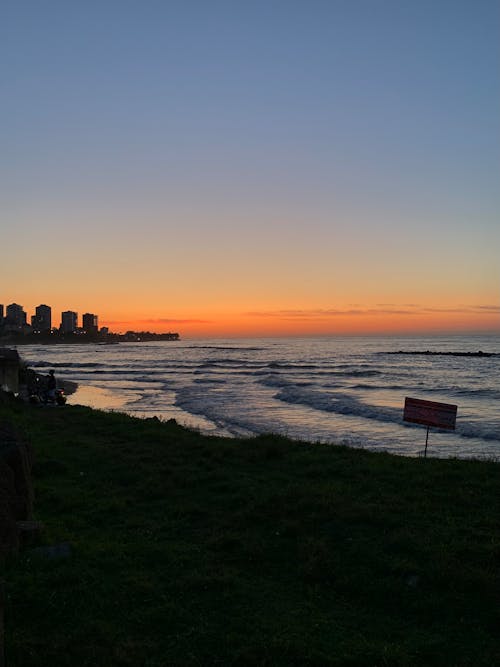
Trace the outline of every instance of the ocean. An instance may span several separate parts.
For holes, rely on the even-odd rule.
[[[67,402],[123,412],[136,416],[172,419],[206,434],[230,436],[252,436],[262,433],[277,433],[311,442],[340,444],[409,456],[420,456],[425,445],[426,427],[403,422],[404,398],[410,397],[458,405],[455,431],[430,429],[427,456],[500,459],[500,338],[496,336],[436,336],[431,337],[364,337],[216,339],[134,343],[65,345],[26,345],[18,347],[20,354],[31,367],[40,372],[53,367],[58,378],[76,381],[79,387]],[[444,354],[482,351],[481,356]],[[399,354],[426,351],[439,354]]]

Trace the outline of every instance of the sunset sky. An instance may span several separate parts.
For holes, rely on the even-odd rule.
[[[19,303],[31,314],[39,303],[52,305],[56,325],[63,309],[98,313],[99,323],[115,330],[179,331],[182,336],[285,335],[500,331],[500,3],[496,0],[59,0],[2,0],[0,12],[0,304]]]

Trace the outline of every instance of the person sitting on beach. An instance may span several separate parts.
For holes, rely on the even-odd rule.
[[[55,403],[56,393],[56,388],[57,384],[55,376],[55,371],[50,369],[47,379],[47,400]]]

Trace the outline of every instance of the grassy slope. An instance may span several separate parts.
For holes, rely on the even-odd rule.
[[[270,436],[247,441],[207,438],[174,425],[74,407],[60,408],[0,407],[0,416],[7,411],[31,438],[36,448],[36,515],[46,524],[45,543],[71,542],[72,558],[48,561],[27,552],[7,566],[6,642],[9,667],[53,666],[268,665],[385,665],[491,666],[500,663],[498,614],[500,547],[500,465],[495,463],[409,459],[345,448],[301,444]]]

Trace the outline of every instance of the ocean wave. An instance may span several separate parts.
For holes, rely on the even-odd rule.
[[[349,371],[333,371],[328,374],[343,377],[373,377],[385,374],[383,371],[375,370],[360,370],[354,369]]]
[[[426,386],[424,383],[426,393],[437,393],[460,397],[483,398],[500,399],[500,389],[492,388],[481,388],[477,389],[468,387],[460,386],[439,385],[434,387]]]
[[[266,348],[256,347],[243,347],[221,346],[205,346],[194,345],[190,346],[185,346],[185,349],[206,350],[213,350],[234,351],[262,351]]]
[[[408,391],[408,388],[400,385],[382,385],[374,384],[372,385],[364,383],[358,383],[360,384],[352,385],[351,389],[357,390],[355,389],[366,390],[375,390],[382,391],[380,390],[402,391]]]
[[[355,367],[349,364],[342,364],[334,366],[330,368],[325,368],[318,364],[292,363],[279,362],[273,361],[268,364],[267,368],[279,371],[313,371],[312,375],[317,376],[359,377],[371,377],[384,374],[384,371],[378,370],[367,364],[360,364]]]
[[[329,370],[321,370],[319,366],[296,365],[291,364],[287,365],[269,364],[268,367],[274,371],[307,371],[313,369],[317,369],[310,375],[313,377],[341,377],[345,378],[352,377],[373,377],[385,374],[381,371],[375,370],[361,370],[353,369],[349,371]],[[261,373],[263,371],[259,371],[255,374]]]
[[[205,386],[191,386],[178,389],[175,399],[174,404],[184,411],[193,415],[201,416],[208,419],[219,427],[224,429],[233,435],[238,436],[243,436],[256,435],[260,430],[252,420],[247,418],[243,415],[228,417],[223,400],[215,394],[210,394],[210,389]]]
[[[28,367],[35,368],[96,368],[101,367],[105,368],[114,367],[120,367],[118,366],[114,366],[111,364],[100,363],[94,362],[83,362],[79,363],[75,362],[58,362],[40,361],[35,362],[30,362]]]
[[[391,422],[412,428],[416,426],[403,421],[403,408],[384,407],[367,404],[350,395],[338,393],[326,393],[319,390],[311,390],[305,391],[295,386],[291,386],[281,390],[275,395],[276,399],[287,403],[304,405],[321,411],[359,417],[365,419],[386,422]],[[486,440],[499,440],[498,424],[486,423],[479,424],[466,421],[457,423],[456,433],[465,438],[474,438]],[[433,429],[440,432],[449,433],[449,431],[440,429]]]
[[[408,351],[401,350],[395,351],[380,352],[377,354],[396,355],[425,356],[442,356],[465,357],[469,357],[486,358],[500,356],[500,353],[491,352],[475,351],[437,351],[433,350],[417,351]]]
[[[356,398],[343,393],[324,392],[320,390],[312,390],[304,391],[294,385],[282,390],[275,395],[275,398],[287,403],[300,404],[322,411],[348,415],[354,415],[370,419],[375,419],[381,421],[401,421],[401,410],[394,408],[373,406],[363,403]]]
[[[99,369],[92,369],[88,370],[80,369],[77,371],[71,369],[67,370],[61,369],[56,376],[77,380],[95,380],[101,382],[118,379],[123,380],[128,380],[136,382],[140,379],[147,381],[149,377],[153,381],[157,381],[164,378],[167,374],[162,371],[145,371],[141,369],[130,371],[126,371]]]
[[[314,384],[313,382],[309,381],[299,382],[301,381],[292,381],[288,379],[284,376],[278,373],[267,373],[267,375],[263,376],[259,379],[258,383],[264,386],[276,388],[287,387],[291,387],[310,386]]]
[[[158,364],[152,369],[150,362],[143,364],[137,362],[131,363],[120,363],[116,364],[112,363],[88,362],[54,362],[40,361],[27,364],[32,368],[48,368],[73,369],[80,369],[83,371],[87,369],[101,369],[105,372],[121,372],[125,373],[146,372],[159,372]],[[196,367],[196,364],[176,364],[175,369],[191,369]],[[172,366],[170,362],[166,362],[168,363],[164,370],[171,370]]]
[[[456,433],[465,438],[475,438],[490,441],[496,441],[500,443],[500,432],[499,425],[488,422],[479,423],[466,421],[461,422],[457,421]]]
[[[315,369],[320,368],[314,364],[292,363],[276,362],[274,361],[267,364],[267,367],[274,369]]]
[[[217,377],[224,377],[228,379],[234,378],[245,377],[253,377],[257,374],[254,371],[241,369],[236,369],[230,370],[226,368],[218,367],[214,367],[212,368],[207,368],[195,370],[190,373],[191,375],[196,376],[206,376],[210,378]]]
[[[238,359],[230,359],[223,358],[219,359],[215,359],[203,362],[198,365],[198,368],[202,369],[205,368],[214,368],[239,367],[247,369],[260,369],[266,367],[265,363],[260,363]]]
[[[500,399],[500,389],[486,388],[477,389],[467,388],[458,388],[452,392],[459,396],[484,397],[496,399]]]
[[[351,361],[353,362],[345,363],[341,363],[335,364],[335,368],[344,369],[352,369],[353,367],[361,369],[373,369],[373,363],[362,362]]]
[[[192,381],[197,384],[225,384],[228,382],[224,379],[215,378],[211,377],[212,378],[196,378]]]

